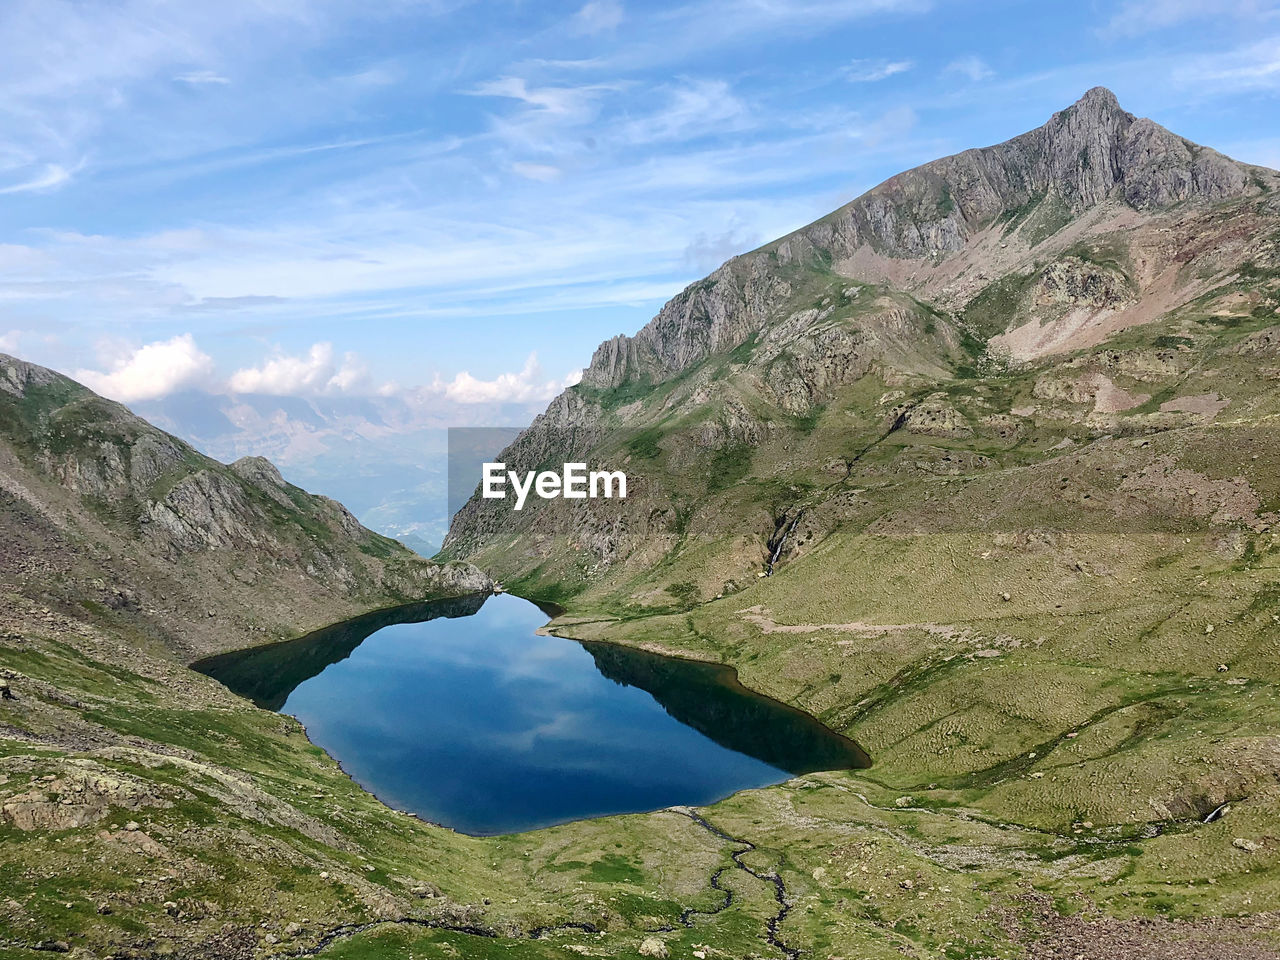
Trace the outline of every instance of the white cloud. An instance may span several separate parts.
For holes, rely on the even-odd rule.
[[[0,335],[0,352],[11,354],[15,354],[18,350],[19,338],[19,331],[13,330]]]
[[[971,55],[954,60],[943,69],[943,74],[957,74],[965,77],[972,82],[976,83],[994,77],[994,71],[979,56]]]
[[[540,182],[552,182],[558,179],[562,173],[560,168],[550,165],[522,162],[517,162],[512,165],[513,172],[524,178]]]
[[[571,30],[576,33],[590,35],[605,33],[617,29],[624,16],[622,5],[618,0],[589,0],[574,16],[571,21]]]
[[[565,388],[577,383],[581,376],[581,371],[574,371],[560,381],[545,381],[535,352],[529,355],[522,370],[517,373],[504,373],[492,380],[479,380],[466,371],[459,372],[451,382],[436,381],[434,389],[452,401],[465,404],[486,403],[524,403],[548,401]]]
[[[228,382],[231,391],[237,393],[300,396],[359,392],[369,386],[367,368],[355,353],[347,351],[338,362],[332,343],[322,342],[313,345],[305,356],[276,355],[259,366],[240,369],[232,374]]]
[[[59,164],[51,163],[45,165],[42,171],[19,183],[0,187],[0,194],[11,194],[55,189],[70,181],[74,172]]]
[[[84,369],[75,371],[74,377],[100,394],[125,403],[158,398],[182,389],[208,386],[214,378],[214,365],[212,359],[198,348],[191,334],[187,333],[143,346],[117,359],[108,373]]]
[[[854,59],[841,71],[844,78],[851,82],[877,82],[912,69],[914,65],[913,61],[907,60],[896,61],[861,59]]]
[[[1166,28],[1194,19],[1237,17],[1263,17],[1276,14],[1276,5],[1258,0],[1217,0],[1213,3],[1207,3],[1202,0],[1130,0],[1122,5],[1103,32],[1124,36],[1131,36]]]

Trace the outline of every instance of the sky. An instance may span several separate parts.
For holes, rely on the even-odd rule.
[[[448,404],[542,404],[576,377],[601,339],[640,328],[670,296],[723,261],[819,217],[903,168],[1033,129],[1095,84],[1113,88],[1126,108],[1245,161],[1280,167],[1280,3],[1263,0],[1124,0],[1118,3],[943,0],[568,0],[218,0],[4,0],[0,23],[0,349],[58,369],[127,404],[193,391],[297,397],[432,396]]]

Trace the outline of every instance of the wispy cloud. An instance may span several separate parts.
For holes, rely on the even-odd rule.
[[[621,23],[624,17],[623,7],[619,0],[589,0],[572,18],[570,26],[573,32],[588,35],[595,35],[615,30]]]
[[[74,172],[59,164],[50,163],[45,165],[43,171],[35,174],[29,179],[17,183],[0,186],[0,195],[54,190],[66,184],[72,179]],[[74,169],[79,169],[79,165]]]
[[[981,57],[974,55],[968,55],[954,60],[947,64],[943,69],[943,73],[961,76],[974,83],[980,82],[994,76],[994,71]]]
[[[560,178],[563,172],[560,168],[551,165],[522,162],[514,162],[512,166],[513,171],[520,176],[530,180],[546,183],[552,182]]]
[[[469,91],[472,95],[515,99],[533,108],[553,115],[582,118],[590,116],[600,93],[616,88],[607,85],[595,84],[572,86],[530,86],[526,78],[505,76],[481,84]]]
[[[894,61],[884,60],[855,59],[841,70],[841,74],[847,81],[862,83],[877,82],[913,69],[914,62],[910,60],[900,60]]]
[[[720,79],[692,79],[666,89],[662,104],[648,115],[625,123],[618,132],[624,142],[649,144],[715,134],[720,135],[740,128],[749,115],[746,105],[733,93],[728,82]]]
[[[173,79],[178,82],[194,85],[230,85],[230,79],[211,70],[201,70],[176,75]]]
[[[1187,58],[1174,69],[1173,78],[1176,83],[1200,95],[1212,92],[1221,94],[1273,90],[1280,90],[1280,36],[1273,36],[1232,52],[1229,56],[1212,55]]]
[[[616,84],[586,83],[573,85],[533,84],[523,77],[503,76],[480,84],[465,92],[473,96],[498,98],[517,101],[520,106],[513,111],[495,113],[491,119],[492,132],[499,140],[525,151],[536,153],[561,153],[561,138],[568,132],[574,132],[595,121],[600,114],[602,98],[618,89]]]
[[[1127,37],[1169,28],[1190,21],[1211,18],[1273,18],[1277,12],[1277,4],[1266,0],[1219,0],[1213,3],[1206,3],[1201,0],[1127,0],[1106,25],[1103,35]]]

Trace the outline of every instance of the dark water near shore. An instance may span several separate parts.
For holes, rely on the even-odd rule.
[[[608,645],[535,635],[548,616],[530,602],[506,595],[434,602],[380,612],[329,627],[300,639],[210,658],[194,666],[261,706],[291,714],[358,782],[389,804],[472,835],[515,832],[588,817],[713,802],[739,790],[772,784],[802,773],[868,765],[862,750],[798,710],[743,689],[729,669]]]

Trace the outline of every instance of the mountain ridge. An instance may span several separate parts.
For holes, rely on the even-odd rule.
[[[487,559],[487,550],[502,550],[495,572],[508,580],[559,564],[579,588],[597,578],[620,584],[619,566],[642,572],[667,563],[691,530],[715,541],[714,529],[746,538],[764,553],[780,522],[802,508],[818,523],[812,493],[729,507],[735,481],[822,487],[824,464],[849,462],[851,438],[864,448],[892,435],[1007,446],[1036,431],[1064,442],[1063,429],[1162,429],[1203,423],[1192,400],[1168,400],[1187,409],[1146,409],[1152,377],[1170,376],[1158,389],[1169,391],[1188,368],[1187,350],[1211,343],[1213,331],[1260,329],[1277,299],[1271,283],[1280,233],[1280,174],[1229,159],[1123,110],[1111,92],[1097,86],[1038,128],[994,146],[968,150],[898,174],[820,220],[729,262],[675,296],[634,336],[619,335],[599,345],[579,384],[560,393],[501,456],[523,469],[563,459],[596,459],[632,470],[642,499],[612,508],[537,504],[518,518],[503,517],[500,502],[472,500],[454,518],[441,556]],[[1097,410],[1047,409],[1037,422],[1036,401],[1055,395],[1051,367],[1086,366],[1084,393]],[[1012,400],[1004,411],[972,410],[972,386],[988,375],[1026,381],[1029,403]],[[1154,351],[1105,369],[1086,355],[1130,330],[1150,329]],[[699,488],[729,513],[700,529],[697,507],[679,505]],[[844,431],[831,427],[816,441],[812,427],[856,394]],[[729,578],[740,584],[752,565],[740,554]],[[818,459],[808,466],[795,460],[801,449]],[[557,542],[581,559],[566,564]],[[989,451],[968,461],[996,464]]]
[[[224,465],[61,374],[0,353],[0,489],[8,510],[24,513],[51,545],[43,561],[62,564],[62,576],[28,584],[31,591],[76,607],[77,586],[67,578],[95,583],[105,617],[145,620],[173,650],[189,658],[272,637],[290,636],[367,609],[421,598],[486,590],[490,582],[467,564],[439,567],[363,527],[341,503],[290,485],[265,457],[245,457]],[[217,571],[227,555],[242,557],[234,577]],[[204,611],[207,617],[189,617],[182,608]]]
[[[1097,86],[1040,127],[993,146],[969,149],[896,174],[833,212],[754,251],[735,257],[673,298],[634,336],[618,335],[599,345],[583,375],[583,384],[608,389],[647,375],[670,376],[717,350],[731,349],[791,291],[771,277],[765,266],[771,253],[781,265],[825,256],[851,279],[887,280],[880,259],[919,261],[935,267],[1003,214],[1055,193],[1077,214],[1113,199],[1140,211],[1193,199],[1209,202],[1259,194],[1280,184],[1280,173],[1241,163],[1177,136],[1155,122],[1123,111],[1112,91]],[[706,331],[690,331],[687,320],[701,313],[706,317]],[[708,284],[729,288],[717,297],[705,296]]]

